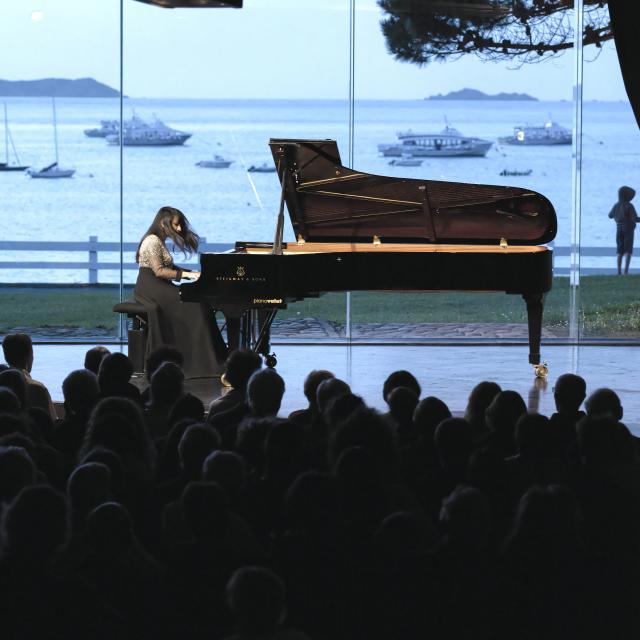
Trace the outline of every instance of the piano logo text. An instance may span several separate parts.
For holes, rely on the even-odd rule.
[[[267,299],[269,298],[254,298],[252,302],[252,304],[283,304],[283,299],[279,298]]]

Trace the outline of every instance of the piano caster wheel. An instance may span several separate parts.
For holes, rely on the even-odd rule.
[[[277,359],[275,353],[265,355],[265,363],[268,368],[273,368],[275,367],[277,363]]]
[[[534,373],[537,379],[538,378],[546,379],[548,375],[548,365],[544,362],[540,364],[534,365]]]

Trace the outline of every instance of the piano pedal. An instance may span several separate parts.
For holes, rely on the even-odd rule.
[[[273,368],[276,366],[277,362],[276,354],[274,353],[270,353],[272,354],[268,354],[264,355],[264,357],[265,363],[268,368]]]
[[[534,371],[536,378],[546,379],[548,375],[549,370],[546,362],[534,365]]]

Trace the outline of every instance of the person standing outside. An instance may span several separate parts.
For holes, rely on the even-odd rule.
[[[617,229],[616,233],[617,255],[617,273],[621,276],[623,255],[626,257],[624,268],[624,274],[628,274],[629,266],[633,249],[634,232],[636,225],[640,220],[631,201],[635,195],[635,190],[627,186],[621,186],[618,192],[618,201],[612,208],[607,217],[615,220]]]

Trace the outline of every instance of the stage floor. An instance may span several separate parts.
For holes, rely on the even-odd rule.
[[[621,398],[625,412],[624,422],[640,437],[640,347],[618,346],[543,346],[543,357],[549,368],[547,383],[535,379],[532,368],[527,362],[528,346],[484,346],[312,345],[273,345],[278,360],[277,369],[287,385],[280,415],[286,416],[292,410],[304,407],[306,403],[302,390],[304,378],[312,368],[328,369],[351,385],[353,392],[362,396],[370,406],[383,410],[382,386],[386,377],[394,370],[407,369],[417,377],[422,387],[422,397],[433,395],[439,397],[456,413],[464,411],[469,392],[480,380],[494,380],[504,389],[513,389],[522,395],[530,410],[549,415],[554,411],[553,386],[558,376],[564,373],[577,373],[587,380],[587,394],[600,387],[612,387]],[[71,370],[82,367],[85,353],[91,345],[36,345],[32,376],[47,385],[55,402],[62,402],[62,381]],[[187,381],[187,389],[207,403],[222,392],[218,379],[196,379]]]

